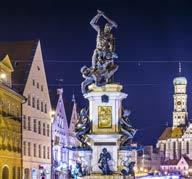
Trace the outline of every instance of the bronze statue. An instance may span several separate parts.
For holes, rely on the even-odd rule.
[[[89,119],[87,111],[84,107],[80,112],[79,119],[75,127],[76,136],[79,141],[81,142],[82,146],[82,147],[89,148],[89,145],[87,143],[86,138],[87,140],[87,135],[90,131],[91,127],[91,121]]]
[[[113,27],[117,28],[117,24],[106,16],[103,11],[97,10],[98,14],[92,19],[90,23],[93,28],[97,31],[96,48],[93,55],[92,60],[92,67],[95,68],[98,60],[103,59],[109,60],[115,58],[117,58],[117,56],[114,52],[115,50],[115,46],[114,39],[113,35],[111,31]],[[107,24],[106,22],[104,29],[101,29],[101,28],[97,23],[100,17],[102,17],[107,20]]]
[[[129,162],[125,161],[123,164],[124,169],[121,170],[121,173],[125,176],[131,176],[135,177],[134,166],[135,166],[135,162],[131,161],[133,162]]]
[[[103,147],[102,152],[100,155],[100,159],[99,157],[98,163],[100,164],[99,167],[102,171],[103,175],[111,175],[112,173],[111,169],[110,171],[109,163],[108,163],[110,159],[111,161],[111,156],[109,152],[108,152],[106,148],[104,148]]]
[[[85,77],[85,79],[81,84],[81,90],[83,94],[87,93],[88,91],[88,86],[96,81],[96,78],[94,74],[92,69],[87,67],[88,66],[84,66],[81,68],[81,72],[84,79]]]
[[[114,39],[113,35],[111,31],[113,27],[117,28],[117,24],[106,16],[102,11],[98,10],[98,14],[92,19],[90,23],[92,26],[97,32],[97,41],[96,48],[94,51],[92,58],[92,66],[90,67],[83,66],[81,69],[82,76],[86,79],[82,82],[81,87],[82,93],[84,94],[88,92],[88,86],[93,83],[97,86],[103,86],[108,83],[112,83],[112,78],[114,74],[117,70],[118,69],[118,65],[114,63],[114,58],[117,58],[117,54],[115,52],[115,48]],[[100,17],[103,17],[107,22],[103,30],[97,23]]]
[[[122,119],[121,117],[119,122],[120,124],[120,131],[122,134],[122,136],[120,140],[121,140],[121,147],[126,147],[130,146],[131,142],[133,138],[136,133],[137,130],[133,128],[131,124],[129,119],[130,111],[126,109],[123,112]]]

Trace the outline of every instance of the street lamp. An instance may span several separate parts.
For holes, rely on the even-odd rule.
[[[1,74],[0,72],[0,77],[2,80],[6,78],[7,77],[6,73],[2,72]]]

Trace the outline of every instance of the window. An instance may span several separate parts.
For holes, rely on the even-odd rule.
[[[47,104],[45,104],[45,113],[47,113]]]
[[[45,160],[46,156],[46,148],[47,147],[43,146],[43,157]]]
[[[12,170],[14,171],[12,171],[13,179],[16,179],[16,167],[14,166]]]
[[[16,110],[16,117],[19,117],[20,119],[19,111],[19,107],[17,105]]]
[[[47,125],[47,134],[48,138],[50,134],[50,127],[48,123]]]
[[[50,159],[49,147],[47,147],[47,159]]]
[[[31,104],[31,96],[29,94],[27,100],[29,107]]]
[[[43,102],[41,102],[41,112],[43,112]]]
[[[28,130],[31,130],[31,118],[32,117],[28,116]]]
[[[37,87],[39,90],[39,82],[37,82]]]
[[[35,80],[34,79],[32,80],[33,86],[35,86]]]
[[[33,97],[32,100],[32,107],[36,108],[35,107],[35,97]]]
[[[10,103],[8,101],[7,108],[7,114],[10,114]]]
[[[34,157],[38,156],[36,154],[37,149],[37,145],[35,143],[34,145]]]
[[[38,134],[41,134],[41,121],[38,121]]]
[[[23,128],[26,129],[27,128],[26,125],[26,115],[23,115]]]
[[[28,156],[31,156],[31,145],[29,141],[28,144]]]
[[[41,158],[41,145],[39,145],[39,158]]]
[[[45,133],[45,123],[43,123],[43,135],[47,135]]]
[[[37,132],[37,120],[35,119],[33,120],[34,124],[33,129],[34,127],[34,132]]]
[[[186,153],[189,154],[189,141],[187,141],[186,144]]]
[[[41,85],[41,91],[43,91],[43,85]]]
[[[37,99],[37,107],[38,111],[40,108],[39,103],[39,99]]]
[[[26,155],[26,142],[24,140],[23,145],[23,154]]]
[[[19,166],[17,169],[17,174],[18,172],[17,177],[19,179],[21,178],[21,168]]]
[[[11,109],[13,110],[11,112],[14,117],[15,112],[15,108],[13,103]]]

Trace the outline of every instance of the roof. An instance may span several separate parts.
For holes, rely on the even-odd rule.
[[[174,77],[173,84],[176,85],[187,85],[187,79],[184,77],[176,77],[175,79]]]
[[[192,161],[187,155],[183,155],[183,157],[190,167],[191,165],[192,167]]]
[[[174,128],[170,127],[167,127],[163,132],[159,138],[159,140],[166,140],[170,138],[178,138],[182,137],[182,136],[184,133],[184,128],[182,127],[178,127]]]
[[[73,106],[73,102],[71,101],[66,100],[65,92],[63,92],[63,100],[65,108],[65,110],[67,118],[68,124],[70,124],[70,122]],[[58,101],[58,97],[57,92],[55,88],[53,89],[54,88],[49,88],[49,93],[51,101],[52,107],[53,111],[54,110],[56,109],[57,101]]]
[[[162,165],[177,165],[182,158],[184,158],[184,159],[190,167],[191,165],[192,167],[192,161],[187,155],[183,155],[180,159],[176,160],[177,159],[171,160],[167,160],[162,163]]]
[[[175,160],[168,160],[164,161],[161,165],[177,165],[179,161],[180,160],[173,159]]]
[[[20,94],[23,94],[23,92],[27,78],[28,78],[29,71],[32,63],[36,48],[37,48],[38,40],[33,40],[31,41],[26,41],[6,42],[0,42],[0,57],[3,56],[8,55],[10,58],[11,62],[13,65],[14,71],[12,75],[12,80],[13,88],[17,90]]]

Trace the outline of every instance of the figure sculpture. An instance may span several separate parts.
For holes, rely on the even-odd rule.
[[[129,162],[125,161],[123,164],[124,168],[125,167],[121,172],[124,176],[131,176],[135,177],[134,166],[135,166],[135,162],[131,161],[133,162]]]
[[[114,58],[117,58],[117,54],[115,52],[115,46],[114,39],[113,35],[111,31],[113,27],[117,28],[117,24],[106,16],[103,12],[98,10],[98,14],[92,19],[90,23],[91,25],[97,32],[96,48],[94,51],[92,58],[92,66],[90,67],[83,66],[81,69],[82,76],[86,79],[82,82],[81,87],[82,93],[84,94],[88,92],[88,86],[94,82],[96,86],[103,86],[108,83],[112,83],[112,78],[114,74],[117,70],[118,69],[118,65],[114,63]],[[100,17],[103,17],[107,22],[103,30],[97,23]]]
[[[89,148],[89,145],[87,143],[86,138],[87,140],[87,135],[89,132],[91,128],[91,121],[89,119],[87,111],[84,107],[80,112],[79,118],[77,123],[75,127],[76,136],[79,141],[81,142],[82,146],[82,147]]]
[[[117,28],[117,24],[106,16],[103,11],[97,10],[98,14],[92,19],[90,23],[93,28],[97,31],[96,48],[94,51],[92,59],[92,67],[96,69],[97,61],[102,59],[109,60],[115,58],[117,58],[117,56],[114,52],[115,50],[115,46],[114,39],[113,35],[111,31],[113,27]],[[105,26],[103,30],[97,23],[100,17],[102,17],[107,20],[107,24],[106,22]]]
[[[98,164],[100,164],[99,167],[102,171],[103,175],[110,175],[112,174],[112,170],[111,172],[109,165],[109,161],[111,160],[111,156],[109,152],[108,152],[106,148],[103,148],[102,150],[102,154],[101,152],[100,157],[98,161]]]
[[[129,119],[130,111],[126,109],[123,112],[122,119],[121,117],[119,122],[120,124],[120,132],[122,133],[121,142],[121,147],[126,147],[130,146],[130,144],[133,138],[136,133],[137,130],[133,128],[131,124]]]

